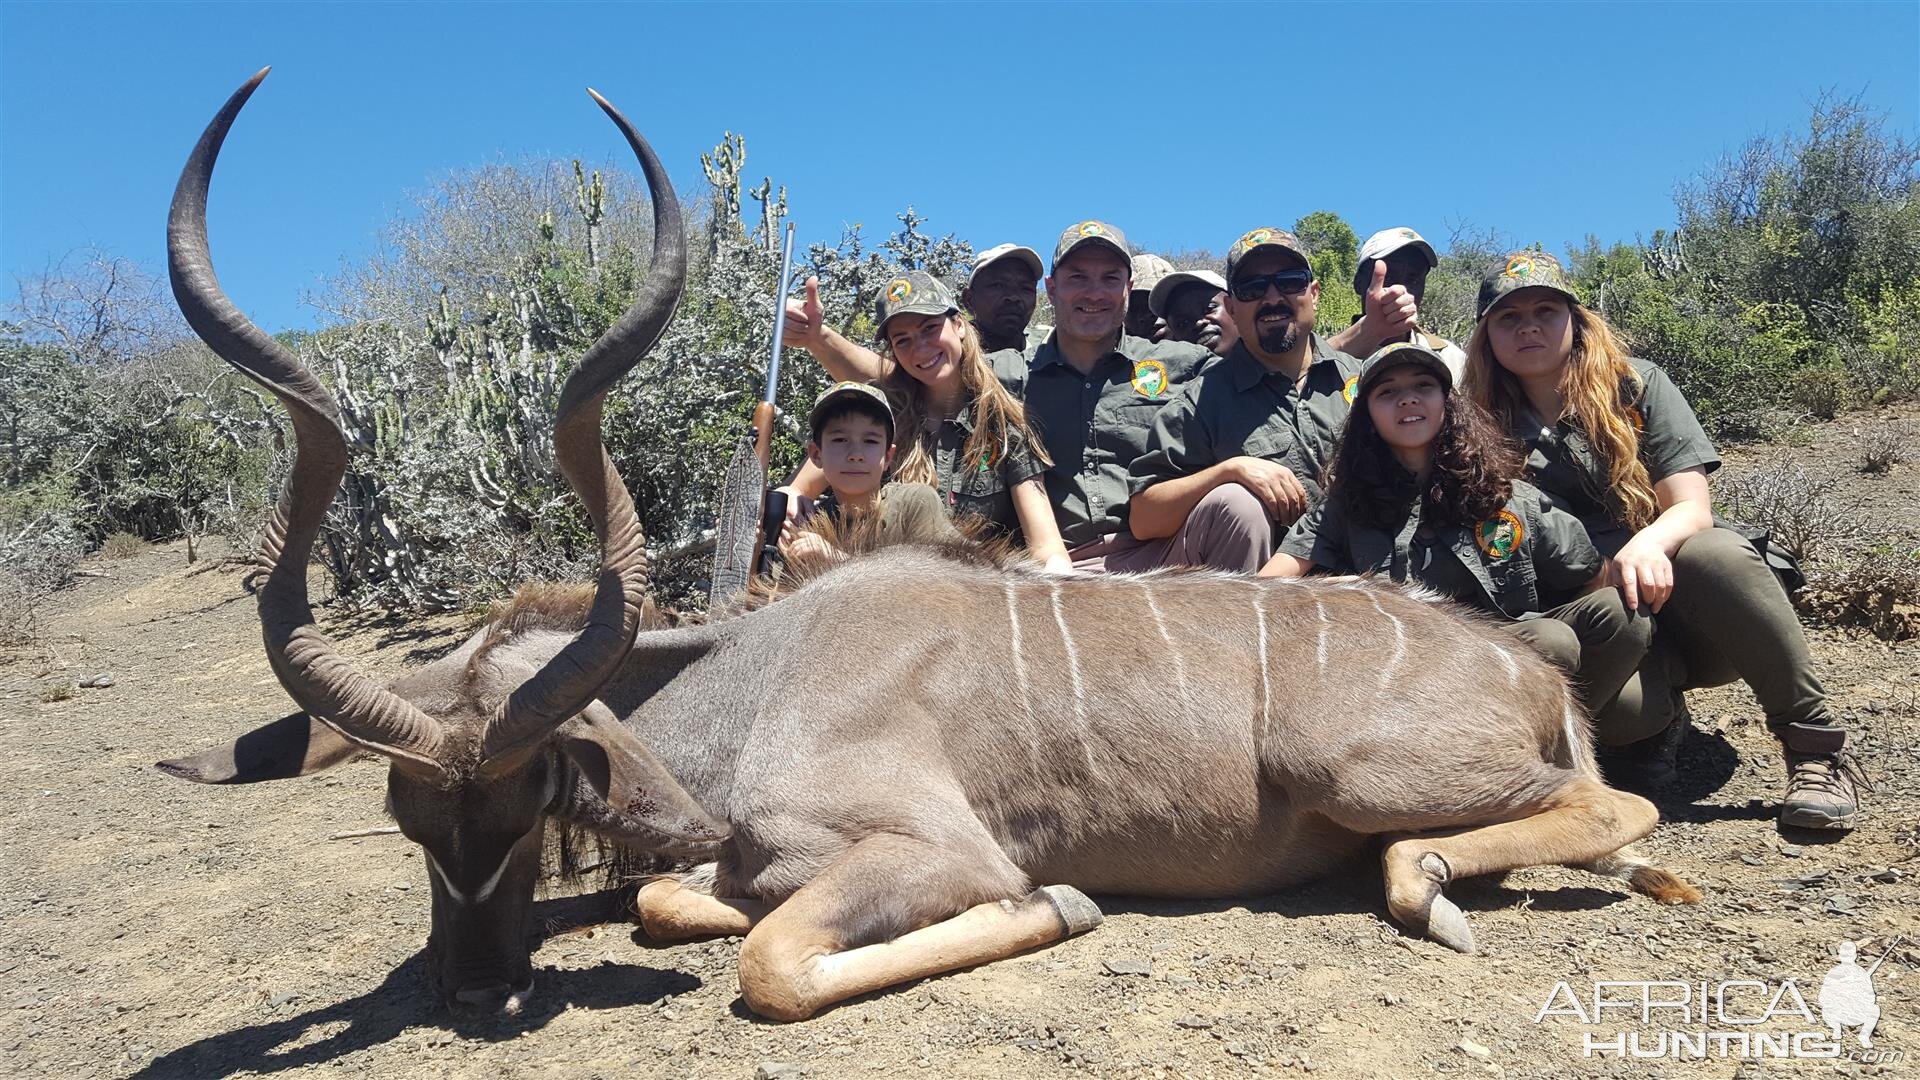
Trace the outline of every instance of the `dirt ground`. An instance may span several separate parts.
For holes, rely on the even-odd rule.
[[[1643,848],[1709,894],[1699,907],[1665,908],[1574,870],[1531,870],[1453,887],[1484,948],[1472,957],[1399,936],[1386,920],[1378,867],[1365,863],[1319,885],[1248,905],[1102,900],[1109,919],[1096,932],[1019,958],[857,1000],[802,1025],[763,1024],[742,1010],[730,940],[657,947],[609,915],[608,894],[551,897],[538,902],[537,999],[520,1021],[459,1025],[436,1004],[423,977],[429,886],[417,849],[396,835],[330,840],[337,833],[383,826],[384,767],[368,759],[313,778],[234,788],[193,787],[157,772],[151,764],[230,738],[289,709],[262,655],[253,609],[234,563],[189,568],[173,546],[119,561],[96,561],[49,615],[45,639],[0,661],[0,788],[11,802],[0,887],[0,1074],[40,1077],[191,1077],[287,1073],[477,1077],[1263,1076],[1268,1075],[1744,1076],[1912,1074],[1920,1045],[1920,642],[1887,643],[1851,630],[1811,629],[1822,676],[1877,785],[1858,830],[1841,840],[1780,835],[1773,821],[1783,767],[1743,688],[1694,694],[1699,731],[1685,749],[1686,788],[1661,800],[1665,821]],[[1750,1030],[1621,1008],[1586,1026],[1565,995],[1536,1023],[1560,982],[1587,1008],[1597,979],[1691,982],[1761,981],[1728,996],[1728,1017],[1752,1017],[1791,979],[1810,1009],[1841,939],[1857,940],[1865,964],[1903,935],[1873,977],[1883,1018],[1867,1053],[1848,1035],[1841,1061],[1633,1060],[1585,1054],[1583,1038],[1638,1032],[1647,1051],[1658,1033]],[[1836,475],[1879,534],[1905,550],[1920,544],[1920,462],[1871,476],[1853,469],[1867,414],[1793,432],[1782,443],[1730,452],[1729,477],[1783,454]],[[463,628],[451,619],[401,630],[322,616],[367,672],[387,677],[443,646]],[[1825,1029],[1785,1010],[1758,1029],[1776,1034]],[[112,686],[78,687],[101,673]]]

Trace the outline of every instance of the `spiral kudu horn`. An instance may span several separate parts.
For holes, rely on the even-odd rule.
[[[301,707],[353,741],[418,769],[437,774],[444,733],[441,723],[355,671],[316,627],[305,583],[311,546],[347,468],[347,449],[335,400],[310,371],[288,350],[248,320],[222,292],[211,263],[206,226],[206,204],[212,171],[230,125],[270,69],[263,68],[232,95],[203,133],[183,169],[171,205],[168,228],[169,275],[176,301],[190,325],[215,353],[274,394],[289,411],[298,446],[292,469],[265,533],[260,558],[267,580],[257,599],[267,654],[280,683]]]
[[[612,384],[635,365],[667,328],[685,286],[686,246],[680,209],[667,174],[650,146],[621,113],[595,91],[588,91],[622,132],[639,161],[652,198],[654,239],[651,268],[633,304],[588,350],[562,390],[553,443],[558,466],[592,518],[601,547],[601,568],[587,625],[567,646],[506,700],[491,718],[483,747],[486,760],[510,760],[533,747],[584,706],[616,670],[635,639],[649,580],[642,528],[627,487],[604,447],[601,410]]]

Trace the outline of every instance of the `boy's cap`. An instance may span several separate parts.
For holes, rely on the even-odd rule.
[[[978,254],[970,272],[970,276],[979,274],[985,267],[994,262],[1006,258],[1013,258],[1028,265],[1034,273],[1036,280],[1045,275],[1044,266],[1038,253],[1031,248],[1011,243],[1003,243]]]
[[[1109,224],[1095,220],[1087,220],[1069,226],[1061,235],[1052,256],[1052,268],[1056,271],[1061,262],[1074,252],[1089,245],[1102,246],[1116,253],[1131,266],[1132,253],[1122,232]]]
[[[838,402],[850,400],[877,405],[887,419],[886,426],[891,437],[894,427],[893,413],[885,393],[871,384],[848,381],[834,384],[820,395],[809,410],[808,425],[810,436],[817,442],[824,418],[831,407]]]
[[[1150,291],[1164,278],[1175,271],[1170,262],[1161,256],[1150,254],[1140,254],[1131,259],[1132,291]]]
[[[1164,316],[1166,307],[1174,291],[1184,285],[1191,283],[1205,284],[1217,291],[1224,291],[1227,286],[1219,274],[1209,270],[1186,271],[1182,270],[1168,274],[1153,286],[1149,300],[1150,309],[1157,315]]]
[[[1223,276],[1229,283],[1234,280],[1235,269],[1245,257],[1260,249],[1273,248],[1289,252],[1298,259],[1303,266],[1311,269],[1311,264],[1305,248],[1293,234],[1281,229],[1270,227],[1260,227],[1247,231],[1228,249]]]
[[[943,315],[957,313],[959,309],[948,290],[940,281],[924,271],[910,270],[890,281],[881,291],[876,303],[876,336],[884,341],[887,321],[899,314]]]
[[[1425,345],[1413,342],[1396,342],[1383,346],[1368,358],[1359,374],[1354,397],[1356,406],[1365,400],[1365,396],[1372,385],[1389,370],[1404,365],[1418,366],[1434,372],[1445,390],[1450,391],[1455,387],[1451,370],[1439,354]]]
[[[1578,305],[1580,301],[1558,260],[1544,251],[1523,250],[1509,253],[1501,270],[1482,281],[1478,295],[1476,319],[1484,318],[1488,312],[1509,294],[1527,287],[1545,287],[1560,293],[1571,304]]]
[[[1371,280],[1373,262],[1384,259],[1395,252],[1407,247],[1417,247],[1423,254],[1430,269],[1438,266],[1437,255],[1430,243],[1410,227],[1396,227],[1377,232],[1368,237],[1360,249],[1354,282],[1356,294],[1364,294]]]

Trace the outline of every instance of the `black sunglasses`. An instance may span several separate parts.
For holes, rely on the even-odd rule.
[[[1305,269],[1287,269],[1264,275],[1238,279],[1230,287],[1236,300],[1245,303],[1257,301],[1265,296],[1270,285],[1278,290],[1282,296],[1296,295],[1305,291],[1313,281],[1312,271]]]

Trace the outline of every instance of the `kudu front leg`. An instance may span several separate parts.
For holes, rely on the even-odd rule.
[[[913,889],[948,887],[960,895],[978,874],[963,866],[938,867],[939,849],[899,837],[865,839],[768,915],[745,939],[739,957],[741,991],[748,1007],[761,1016],[786,1021],[806,1019],[828,1006],[868,992],[1004,958],[1058,941],[1097,926],[1103,915],[1090,899],[1069,885],[1040,887],[1022,898],[985,902],[882,943],[856,945],[843,929],[849,922],[874,921],[872,905],[903,904],[900,858],[913,858]]]
[[[650,938],[662,941],[674,941],[706,936],[741,936],[749,933],[771,908],[755,899],[718,897],[687,887],[677,878],[661,877],[642,885],[634,897],[634,909],[642,927]]]

